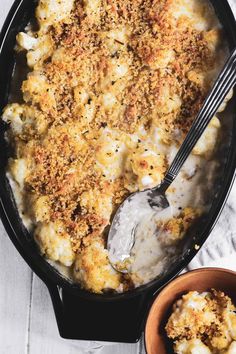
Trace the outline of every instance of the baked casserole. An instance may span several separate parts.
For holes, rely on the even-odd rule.
[[[6,136],[14,151],[8,165],[8,175],[22,219],[34,236],[42,254],[49,260],[65,266],[73,279],[89,291],[100,293],[109,290],[123,292],[150,280],[137,273],[135,267],[126,275],[116,272],[110,265],[106,248],[106,237],[113,214],[123,200],[132,192],[155,186],[160,183],[176,150],[189,129],[226,58],[227,49],[220,24],[213,9],[207,0],[39,0],[36,12],[37,28],[31,24],[17,36],[17,52],[25,52],[29,71],[28,76],[22,84],[22,103],[9,103],[3,113],[3,120],[11,124]],[[174,207],[174,216],[163,224],[169,236],[163,243],[175,245],[204,210],[205,200],[192,201],[191,189],[205,173],[214,159],[214,150],[220,135],[221,121],[215,116],[193,151],[191,168],[182,169],[181,182],[188,189],[187,197],[179,204],[175,199],[175,188],[168,191]]]

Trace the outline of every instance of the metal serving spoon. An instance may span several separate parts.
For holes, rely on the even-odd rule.
[[[236,83],[236,48],[230,56],[203,105],[180,148],[169,168],[161,184],[153,188],[131,194],[119,207],[113,219],[108,236],[107,247],[109,255],[109,259],[113,267],[119,271],[126,273],[128,270],[120,265],[130,258],[130,254],[135,241],[135,232],[141,219],[145,219],[148,217],[169,207],[169,203],[166,197],[165,192],[175,179],[199,139],[229,92]]]

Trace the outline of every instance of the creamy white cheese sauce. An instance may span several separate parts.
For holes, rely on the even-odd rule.
[[[112,263],[118,263],[130,259],[127,263],[127,270],[131,273],[135,275],[135,286],[146,283],[153,279],[161,273],[170,259],[171,255],[174,255],[176,249],[175,245],[166,246],[165,238],[168,238],[168,234],[156,226],[162,222],[164,222],[180,214],[181,210],[187,207],[200,208],[203,212],[207,211],[209,206],[206,198],[212,188],[214,175],[218,164],[215,160],[208,161],[202,157],[190,155],[176,179],[166,193],[170,206],[160,212],[156,212],[149,204],[147,198],[143,198],[144,193],[138,193],[133,197],[132,202],[128,201],[120,208],[119,219],[120,221],[117,226],[117,232],[111,242],[110,259]],[[173,146],[169,149],[168,158],[170,163],[173,159],[177,151],[177,147]],[[163,149],[167,148],[163,145]],[[206,169],[208,172],[206,177]],[[159,143],[160,151],[161,147]]]
[[[111,242],[108,246],[110,247],[109,254],[110,252],[110,259],[112,263],[116,263],[120,261],[123,261],[130,256],[130,250],[133,244],[133,239],[132,235],[134,235],[136,240],[137,234],[136,229],[140,222],[147,220],[151,220],[155,213],[153,209],[150,206],[147,199],[143,197],[143,193],[139,193],[134,195],[130,201],[129,199],[120,207],[117,222],[114,220],[116,226],[114,229],[115,233],[113,239],[112,237]]]

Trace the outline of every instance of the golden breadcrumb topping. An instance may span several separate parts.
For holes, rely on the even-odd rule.
[[[235,345],[236,335],[236,308],[229,297],[222,292],[212,289],[211,291],[200,294],[195,291],[190,291],[174,304],[172,313],[165,328],[168,336],[170,338],[174,341],[175,352],[179,354],[189,353],[189,350],[199,350],[199,353],[214,353],[218,354],[223,353],[227,354],[226,350]]]
[[[84,287],[95,292],[101,292],[108,287],[121,290],[133,285],[111,269],[105,248],[107,228],[116,209],[129,193],[158,185],[161,181],[168,166],[167,152],[170,145],[179,143],[179,135],[182,140],[204,100],[221,65],[222,55],[222,33],[214,12],[206,1],[166,0],[39,0],[36,16],[39,28],[37,32],[30,28],[26,34],[22,32],[17,36],[18,50],[27,50],[27,61],[31,71],[22,85],[24,104],[12,104],[7,106],[2,119],[12,124],[9,136],[15,152],[9,163],[10,172],[23,194],[23,207],[36,227],[35,236],[42,252],[49,258],[70,266],[75,261],[75,279],[82,282]],[[198,212],[193,212],[193,217],[186,212],[179,218],[171,220],[165,225],[175,239],[181,238]],[[213,150],[220,124],[208,133],[213,136],[208,152]],[[61,255],[60,246],[71,248],[66,259]],[[195,153],[204,156],[206,150],[201,145]]]

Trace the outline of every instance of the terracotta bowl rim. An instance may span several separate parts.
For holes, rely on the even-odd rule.
[[[146,318],[144,332],[144,345],[146,354],[148,354],[147,347],[147,339],[146,341],[147,335],[147,326],[148,320],[153,308],[155,303],[158,301],[159,297],[163,295],[167,290],[168,292],[169,287],[173,285],[173,283],[177,283],[181,279],[188,277],[189,275],[196,274],[203,272],[212,272],[212,271],[220,273],[227,273],[236,276],[236,271],[225,268],[219,267],[204,267],[200,268],[188,271],[176,277],[172,280],[165,286],[163,287],[161,291],[156,294],[158,295],[154,295],[155,297],[149,310]]]

